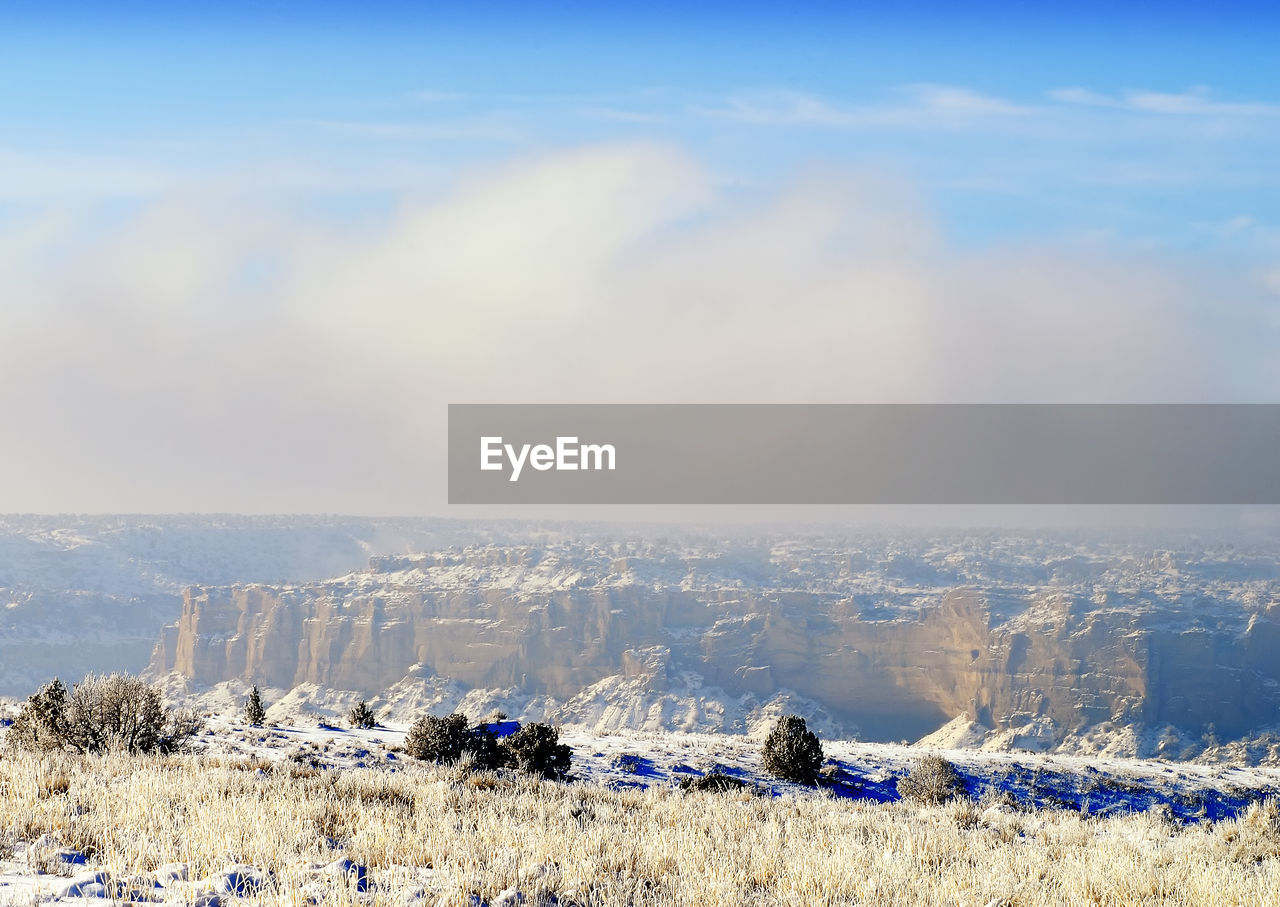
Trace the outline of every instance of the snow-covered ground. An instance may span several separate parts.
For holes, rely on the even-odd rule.
[[[677,784],[680,780],[718,770],[778,794],[824,795],[885,801],[897,799],[896,782],[926,753],[940,753],[958,767],[973,799],[1009,793],[1020,805],[1081,810],[1098,815],[1166,808],[1177,819],[1188,822],[1232,816],[1251,802],[1280,794],[1280,767],[1251,767],[1130,759],[998,752],[828,740],[823,743],[827,764],[835,768],[834,782],[815,791],[773,779],[762,769],[760,740],[738,735],[621,731],[600,735],[572,726],[561,727],[561,738],[573,751],[573,778],[580,783],[639,788]],[[220,720],[208,729],[202,745],[214,752],[275,761],[286,759],[322,768],[398,770],[406,758],[398,752],[409,726],[401,723],[369,730],[348,729],[337,724],[251,728]]]
[[[826,781],[814,790],[769,778],[762,768],[759,741],[738,735],[626,732],[599,735],[564,726],[560,736],[573,752],[571,785],[619,790],[670,787],[713,771],[731,775],[775,797],[888,801],[899,799],[896,784],[925,752],[938,752],[959,767],[970,796],[982,806],[1019,810],[1062,810],[1102,817],[1153,812],[1176,824],[1195,824],[1236,817],[1250,804],[1280,794],[1280,768],[1197,765],[1139,760],[1000,753],[826,740]],[[149,873],[116,877],[53,834],[27,841],[10,829],[6,847],[0,851],[0,904],[103,903],[107,900],[214,906],[254,895],[269,869],[229,861],[221,870],[196,878],[188,864],[167,864]],[[223,718],[213,718],[195,745],[192,759],[239,760],[265,781],[277,765],[292,770],[387,776],[418,771],[419,764],[401,750],[408,727],[403,724],[364,730],[318,724],[251,727]],[[367,868],[342,859],[289,868],[293,878],[331,885],[335,877],[345,878],[356,895],[371,884]],[[399,867],[396,872],[413,873],[414,867]]]

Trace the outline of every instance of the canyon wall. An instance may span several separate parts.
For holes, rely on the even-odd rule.
[[[831,547],[678,551],[644,546],[516,546],[410,557],[374,558],[369,570],[323,583],[189,588],[178,623],[167,628],[151,659],[153,675],[177,673],[202,686],[237,679],[284,691],[305,683],[375,696],[409,677],[441,677],[471,689],[509,689],[566,703],[603,683],[651,693],[695,681],[710,696],[770,698],[784,692],[811,701],[866,739],[914,739],[961,715],[994,730],[1048,721],[1059,737],[1108,723],[1155,728],[1170,724],[1190,734],[1244,735],[1280,720],[1280,596],[1266,571],[1229,576],[1114,557],[1097,562],[1059,556],[1042,565],[1030,557],[975,569],[972,559],[854,553]]]
[[[438,520],[325,517],[185,516],[78,516],[0,515],[0,697],[24,697],[55,676],[74,683],[90,672],[139,671],[146,667],[160,629],[181,616],[182,590],[187,585],[317,580],[365,567],[371,554],[431,549],[450,544],[488,542],[502,538],[502,527]]]

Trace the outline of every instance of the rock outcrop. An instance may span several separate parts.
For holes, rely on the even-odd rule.
[[[66,516],[0,515],[0,696],[25,697],[55,675],[73,683],[89,672],[140,671],[145,667],[161,628],[181,616],[182,589],[191,583],[204,584],[320,580],[366,566],[370,554],[430,549],[451,544],[501,541],[503,528],[444,520],[245,516]]]
[[[940,546],[935,539],[905,544],[873,540],[856,549],[818,542],[700,546],[566,543],[485,547],[417,557],[374,558],[369,570],[331,581],[291,586],[196,587],[186,590],[180,622],[166,629],[149,669],[156,675],[176,672],[202,686],[237,679],[284,691],[306,684],[376,696],[409,678],[443,678],[470,690],[504,690],[565,704],[597,698],[648,695],[633,721],[653,723],[654,696],[671,687],[764,703],[780,695],[796,696],[825,710],[837,725],[878,740],[920,737],[961,715],[996,732],[1035,725],[1060,739],[1098,727],[1178,728],[1186,736],[1239,737],[1280,721],[1280,589],[1271,565],[1232,551],[1149,554],[1103,546],[1088,551],[1024,539],[989,551],[968,538]]]

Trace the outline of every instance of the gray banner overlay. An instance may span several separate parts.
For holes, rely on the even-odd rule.
[[[1280,503],[1280,404],[861,405],[649,405],[454,405],[449,406],[449,501],[454,504],[1204,504],[1255,505]]]

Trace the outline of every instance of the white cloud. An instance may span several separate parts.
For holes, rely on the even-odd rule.
[[[99,201],[153,194],[180,182],[184,174],[169,167],[142,164],[81,154],[40,155],[0,147],[0,201],[45,202],[52,200],[67,202]]]
[[[1187,116],[1216,117],[1251,117],[1280,115],[1280,104],[1253,101],[1245,102],[1227,102],[1214,99],[1207,87],[1198,86],[1183,92],[1173,93],[1144,90],[1123,92],[1117,95],[1104,94],[1077,87],[1056,89],[1048,93],[1051,98],[1063,104],[1116,109],[1142,113]]]
[[[975,252],[950,248],[911,192],[865,175],[815,171],[758,204],[715,194],[716,175],[677,149],[626,144],[547,153],[474,174],[442,198],[406,199],[394,215],[378,225],[339,226],[229,191],[169,193],[106,234],[89,233],[55,219],[20,233],[30,253],[0,261],[0,422],[6,429],[0,460],[9,509],[418,512],[442,505],[445,404],[496,401],[1192,401],[1275,397],[1269,363],[1278,338],[1267,291],[1194,262],[1094,248],[1008,247]]]
[[[965,87],[933,84],[922,84],[909,87],[909,91],[923,110],[958,116],[1017,116],[1032,112],[1033,108],[981,93]]]
[[[663,122],[665,117],[659,114],[610,106],[591,105],[580,108],[579,113],[587,118],[624,123],[639,124],[650,124]]]
[[[1201,146],[1246,135],[1271,139],[1280,113],[1280,104],[1256,100],[1234,101],[1218,99],[1204,86],[1181,92],[1134,90],[1109,94],[1078,87],[1065,87],[1047,91],[1044,101],[1020,101],[988,94],[965,86],[926,83],[902,85],[878,100],[841,98],[783,89],[741,91],[719,102],[690,105],[689,112],[698,117],[762,127],[900,134],[906,139],[933,132],[999,135],[1042,144],[1042,150],[1054,155],[1064,147],[1078,147],[1082,140],[1103,145],[1147,147],[1150,160],[1178,159],[1181,147],[1170,148],[1169,141]]]
[[[815,126],[839,128],[951,128],[982,120],[1018,116],[1033,112],[1032,108],[963,87],[934,84],[917,84],[900,87],[892,98],[884,102],[856,104],[839,103],[809,93],[785,90],[747,92],[734,95],[721,105],[694,107],[695,112],[707,116],[761,126]]]
[[[362,138],[393,141],[418,140],[479,141],[512,144],[528,139],[527,126],[520,116],[511,112],[497,110],[467,115],[457,115],[446,118],[377,120],[303,119],[291,121],[289,126],[343,133]]]
[[[1047,93],[1049,97],[1064,104],[1074,104],[1086,106],[1105,107],[1117,107],[1122,106],[1120,101],[1110,96],[1077,87],[1053,89]]]
[[[722,107],[695,107],[697,113],[755,125],[796,125],[849,126],[857,123],[857,119],[852,112],[841,109],[813,95],[801,92],[776,90],[757,92],[741,93],[729,98]]]

